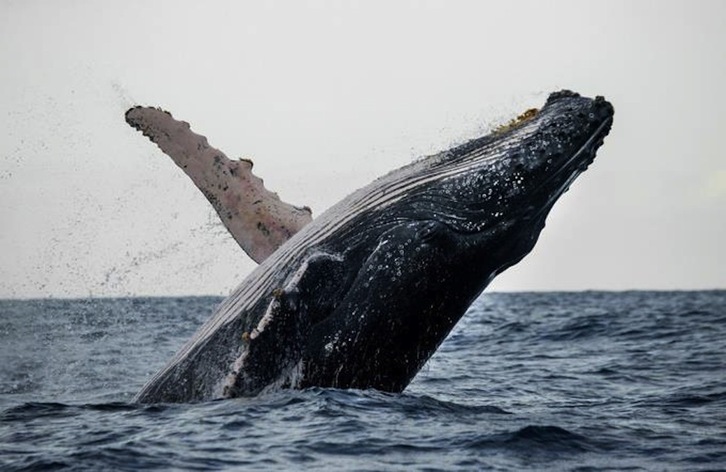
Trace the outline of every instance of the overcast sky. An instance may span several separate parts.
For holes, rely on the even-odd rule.
[[[311,205],[315,216],[352,191],[387,171],[484,133],[530,107],[541,106],[548,93],[565,87],[587,95],[605,95],[616,107],[614,126],[595,162],[556,205],[533,253],[494,282],[491,290],[665,289],[726,288],[726,156],[723,150],[726,120],[726,1],[425,2],[313,2],[63,1],[1,0],[0,17],[0,297],[226,294],[255,266],[220,225],[210,205],[170,159],[124,122],[123,111],[135,104],[162,106],[232,157],[253,157],[256,174],[290,203]]]

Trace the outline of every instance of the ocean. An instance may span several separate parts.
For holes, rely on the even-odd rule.
[[[586,470],[726,470],[726,291],[675,292],[485,293],[473,306],[403,394],[333,389],[281,390],[253,398],[190,404],[135,405],[129,402],[142,385],[189,338],[222,299],[211,297],[164,298],[0,300],[0,470],[9,470],[397,470]]]

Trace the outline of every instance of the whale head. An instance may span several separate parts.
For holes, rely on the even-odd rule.
[[[522,259],[534,246],[551,208],[577,177],[593,162],[597,150],[610,130],[614,112],[613,106],[602,97],[590,99],[569,91],[552,93],[541,110],[530,110],[504,127],[488,135],[431,158],[432,164],[424,174],[411,179],[412,189],[405,198],[411,220],[435,220],[443,223],[469,251],[460,251],[469,261],[480,253],[488,262],[489,279]]]

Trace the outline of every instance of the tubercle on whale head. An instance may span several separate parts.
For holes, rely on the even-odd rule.
[[[523,194],[520,198],[524,198],[529,203],[539,200],[538,206],[544,206],[547,211],[558,197],[567,189],[574,179],[593,162],[596,152],[603,142],[610,130],[614,113],[613,106],[601,96],[590,99],[568,91],[562,91],[553,94],[549,97],[539,116],[541,120],[535,132],[526,139],[523,153],[513,160],[512,170],[526,173],[526,182],[520,188]]]
[[[601,97],[587,98],[570,91],[560,91],[550,95],[543,107],[537,111],[528,111],[503,129],[453,149],[444,156],[437,171],[442,178],[428,184],[424,200],[435,200],[438,208],[445,208],[449,214],[439,215],[456,231],[462,233],[475,233],[491,229],[498,223],[508,227],[515,221],[529,221],[546,213],[554,202],[574,179],[593,161],[596,151],[609,131],[614,113],[612,105]],[[420,205],[421,196],[413,193],[411,199],[412,205]]]
[[[550,95],[543,107],[536,112],[528,113],[507,129],[467,143],[446,153],[434,171],[440,178],[430,179],[421,192],[411,191],[409,202],[417,219],[433,219],[444,223],[451,231],[461,250],[457,252],[467,264],[482,265],[477,277],[490,279],[518,262],[532,250],[544,226],[546,217],[556,201],[593,160],[597,150],[610,130],[614,112],[612,105],[602,97],[588,98],[569,91],[561,91]]]

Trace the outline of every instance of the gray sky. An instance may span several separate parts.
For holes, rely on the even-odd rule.
[[[375,177],[411,161],[480,135],[529,107],[540,106],[549,92],[567,87],[586,95],[604,95],[616,105],[615,124],[596,161],[554,208],[535,251],[495,281],[490,290],[685,289],[726,287],[726,162],[722,141],[726,117],[726,2],[657,1],[487,2],[310,2],[64,1],[2,0],[0,8],[0,297],[226,294],[254,267],[221,225],[206,200],[165,155],[123,121],[123,112],[133,104],[158,105],[183,119],[231,157],[253,157],[256,173],[287,202],[311,205],[315,215]]]

